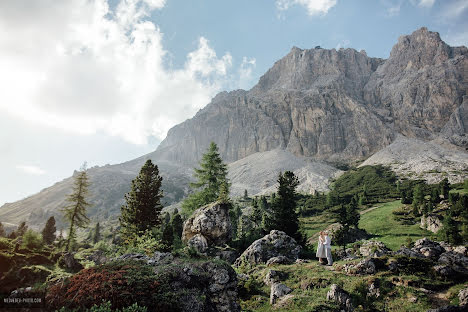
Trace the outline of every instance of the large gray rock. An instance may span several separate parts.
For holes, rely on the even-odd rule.
[[[459,305],[462,306],[468,306],[468,288],[467,288],[460,290],[458,295],[459,301]]]
[[[442,221],[440,216],[435,214],[429,214],[429,215],[421,217],[421,221],[420,226],[421,228],[426,229],[434,233],[437,233],[442,227]]]
[[[353,311],[354,309],[352,302],[351,297],[348,292],[347,292],[341,288],[336,284],[332,284],[329,291],[327,293],[327,300],[336,302],[340,307],[346,311]]]
[[[208,245],[215,246],[222,246],[231,240],[232,234],[232,227],[229,212],[229,205],[217,202],[216,202],[197,209],[193,213],[184,223],[182,237],[182,241],[187,242],[193,237],[198,234],[202,236],[206,239]]]
[[[280,283],[275,283],[271,285],[270,292],[270,304],[274,305],[277,301],[279,299],[288,294],[293,290],[291,289],[285,285]]]
[[[390,254],[392,253],[390,249],[386,247],[387,246],[383,243],[379,241],[374,241],[370,240],[372,241],[364,241],[361,245],[359,249],[361,255],[365,257],[379,257]]]
[[[445,252],[445,251],[444,247],[440,245],[440,243],[433,241],[432,241],[427,238],[423,238],[416,241],[412,250],[421,254],[428,258],[435,260],[437,260],[441,254]]]
[[[255,241],[248,247],[234,263],[235,266],[240,266],[244,264],[249,265],[253,265],[267,262],[271,258],[282,256],[293,262],[297,259],[302,248],[294,239],[282,231],[272,230],[270,233],[262,238]]]

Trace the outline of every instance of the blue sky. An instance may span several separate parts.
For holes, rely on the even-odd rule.
[[[440,33],[443,40],[452,45],[468,45],[468,0],[241,0],[231,1],[209,0],[51,0],[39,1],[17,0],[0,2],[0,83],[3,87],[0,97],[0,185],[0,204],[20,199],[69,176],[86,160],[90,166],[119,163],[153,151],[165,136],[169,128],[192,116],[219,91],[253,87],[262,74],[293,47],[312,48],[319,45],[325,48],[347,48],[364,49],[369,56],[387,58],[398,37],[410,33],[423,26]]]

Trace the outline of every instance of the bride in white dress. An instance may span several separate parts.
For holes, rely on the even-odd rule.
[[[324,231],[321,231],[320,234],[318,241],[318,245],[317,249],[316,256],[319,260],[319,263],[323,264],[325,259],[327,258],[326,251],[326,247],[324,246],[325,240],[326,240]]]

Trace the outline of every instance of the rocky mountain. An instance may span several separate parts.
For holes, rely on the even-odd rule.
[[[233,193],[237,194],[247,189],[251,195],[273,189],[278,171],[290,169],[301,175],[305,191],[313,189],[325,190],[329,178],[338,173],[332,164],[360,162],[374,155],[367,163],[403,164],[402,169],[410,171],[418,165],[410,161],[412,146],[427,146],[417,149],[421,155],[435,150],[440,157],[424,164],[423,172],[438,170],[458,172],[458,180],[468,176],[466,157],[468,146],[468,49],[464,47],[451,47],[442,41],[438,33],[422,28],[409,35],[400,37],[387,60],[369,57],[365,52],[352,49],[300,49],[295,47],[262,76],[257,85],[248,91],[242,90],[220,93],[192,118],[172,128],[165,139],[154,152],[123,164],[90,169],[94,207],[89,211],[100,218],[117,214],[125,193],[130,189],[130,180],[135,177],[144,161],[149,158],[159,165],[162,174],[167,204],[175,203],[186,194],[192,170],[212,140],[216,142],[224,160],[230,163],[230,175],[233,185]],[[63,205],[63,199],[70,189],[71,177],[26,199],[0,207],[0,220],[13,223],[29,218],[33,222],[38,222]],[[448,161],[452,152],[456,154],[456,162]],[[440,161],[446,162],[443,166],[439,166]]]

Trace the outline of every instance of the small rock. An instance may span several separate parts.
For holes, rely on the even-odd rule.
[[[375,260],[373,258],[369,258],[361,261],[356,264],[345,264],[344,267],[345,272],[349,274],[364,275],[374,274],[377,272]]]
[[[466,288],[462,290],[461,289],[458,295],[459,301],[459,305],[462,306],[468,305],[468,288]]]
[[[208,243],[206,238],[201,234],[196,234],[188,240],[187,244],[188,246],[193,248],[200,253],[205,253],[208,248]]]
[[[69,270],[75,272],[80,271],[82,268],[83,270],[83,265],[75,259],[74,254],[75,253],[68,252],[63,255],[63,261],[61,262],[64,267]]]
[[[284,256],[276,256],[278,257],[273,257],[269,259],[266,263],[267,267],[268,266],[283,264],[292,264],[293,262],[294,261]]]
[[[281,281],[281,280],[284,276],[284,274],[282,272],[274,270],[268,270],[267,274],[266,275],[263,280],[266,285],[270,286]]]
[[[353,311],[354,309],[351,298],[348,292],[345,291],[336,284],[332,284],[329,291],[327,293],[327,300],[329,301],[333,301],[339,304],[339,306],[347,311]]]
[[[290,293],[291,293],[292,290],[290,288],[283,284],[279,283],[275,283],[271,285],[270,298],[270,303],[271,305],[275,304],[278,299]]]
[[[468,256],[468,248],[465,246],[458,246],[454,248],[453,251],[457,253],[462,254],[464,256]]]
[[[363,242],[359,249],[360,252],[362,256],[367,257],[380,257],[389,254],[391,254],[391,250],[387,248],[385,244],[379,241],[375,241],[369,240],[371,241],[367,241]]]

